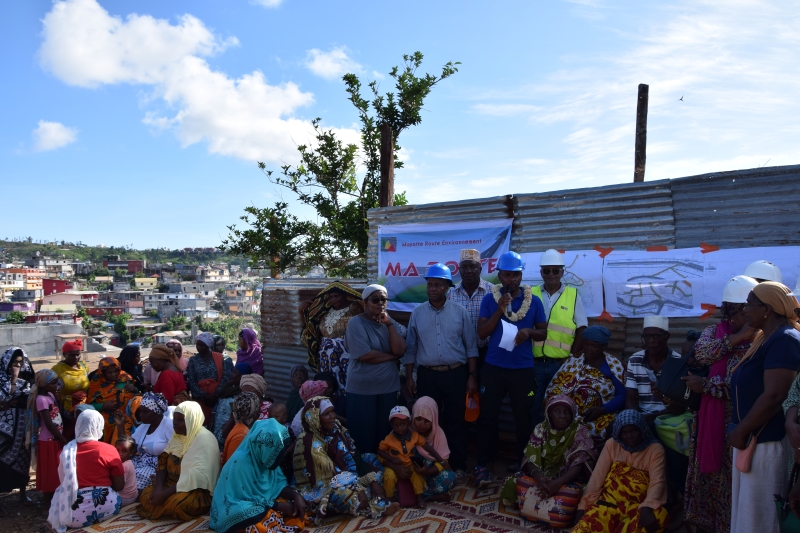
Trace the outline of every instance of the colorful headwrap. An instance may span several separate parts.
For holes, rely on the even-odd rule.
[[[260,413],[261,400],[255,393],[249,392],[243,392],[236,396],[231,410],[235,421],[246,425],[251,426],[258,417]]]
[[[328,386],[327,382],[323,381],[306,381],[301,387],[299,393],[300,396],[303,401],[306,402],[310,399],[320,395],[326,390]]]
[[[631,453],[642,451],[658,440],[652,433],[641,413],[635,410],[630,409],[617,413],[614,423],[612,437],[627,451]],[[622,440],[620,436],[622,428],[628,425],[634,425],[639,428],[642,434],[642,442],[637,447],[633,448],[628,447]]]
[[[213,349],[214,343],[214,339],[212,334],[208,332],[204,332],[199,334],[196,338],[196,342],[201,342],[206,345],[209,349]]]
[[[33,369],[27,357],[22,349],[17,347],[11,347],[4,352],[0,358],[0,390],[7,401],[29,393],[31,385],[33,381]],[[13,395],[11,395],[11,377],[8,369],[14,354],[18,350],[22,352],[23,360],[23,365],[17,380],[17,385]],[[31,379],[24,378],[23,374],[29,375]]]
[[[81,404],[85,403],[87,397],[87,393],[81,390],[75,392],[70,395],[72,402],[73,408]]]
[[[166,346],[174,351],[177,351],[179,357],[182,355],[183,347],[182,343],[174,339],[169,341],[165,344]]]
[[[265,381],[261,375],[255,374],[250,374],[246,375],[243,375],[240,382],[240,389],[246,386],[250,386],[254,388],[258,391],[258,395],[264,398],[267,392],[267,385]]]
[[[289,382],[293,384],[293,379],[296,372],[302,369],[305,373],[307,377],[309,373],[307,368],[302,364],[295,364],[297,365],[293,365],[290,369],[289,376]]]
[[[165,345],[154,345],[149,355],[149,360],[166,360],[177,368],[180,368],[180,362],[178,357],[172,349]]]
[[[329,299],[331,294],[335,292],[342,293],[350,304],[357,303],[363,311],[362,296],[348,285],[339,281],[335,281],[320,291],[312,301],[310,306],[304,311],[305,327],[301,335],[301,342],[308,349],[309,359],[309,365],[315,372],[319,370],[319,349],[322,336],[320,332],[320,324],[332,307]]]
[[[69,341],[63,344],[62,349],[62,354],[67,354],[65,353],[76,351],[81,351],[83,344],[81,339],[74,339],[76,340]]]
[[[98,366],[98,373],[102,374],[106,368],[114,367],[121,370],[121,366],[119,362],[116,358],[110,357],[105,357],[99,361]]]
[[[234,366],[239,372],[242,376],[250,374],[254,373],[251,367],[248,363],[241,362],[237,362],[235,366]]]
[[[320,415],[328,405],[323,403],[328,399],[323,397],[316,397],[310,399],[306,402],[301,415],[301,422],[303,431],[298,438],[294,453],[295,476],[298,487],[309,483],[313,488],[321,481],[325,483],[331,479],[335,472],[335,466],[327,452],[328,445],[320,421]],[[338,419],[334,419],[334,428],[329,432],[335,435],[351,453],[355,453],[355,448],[346,430],[341,425]]]
[[[160,393],[147,392],[143,395],[140,406],[145,407],[149,410],[157,414],[164,414],[168,408],[168,403],[164,395]]]

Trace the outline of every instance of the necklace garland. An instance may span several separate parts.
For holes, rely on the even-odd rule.
[[[342,309],[338,310],[331,308],[326,314],[323,322],[323,326],[325,330],[328,335],[332,335],[336,329],[337,323],[349,312],[350,308],[349,306]]]
[[[524,298],[522,304],[517,312],[512,312],[510,317],[506,316],[507,319],[512,322],[517,322],[525,317],[530,308],[532,300],[532,292],[530,286],[524,285],[522,286]],[[503,285],[499,284],[497,285],[493,285],[491,289],[495,302],[499,302],[499,300],[502,296],[501,290]]]

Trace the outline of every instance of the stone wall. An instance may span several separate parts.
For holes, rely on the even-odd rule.
[[[40,323],[34,324],[0,325],[0,353],[10,347],[17,346],[23,349],[29,358],[33,358],[54,355],[54,335],[69,334],[79,334],[83,333],[81,326],[76,324],[51,324]]]

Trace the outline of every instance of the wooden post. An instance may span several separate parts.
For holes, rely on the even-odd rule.
[[[649,92],[649,86],[645,84],[639,84],[638,91],[635,145],[635,159],[634,182],[643,182],[645,173],[647,134],[647,120]]]
[[[381,182],[379,203],[380,207],[387,207],[393,205],[394,188],[394,142],[391,127],[388,122],[381,123],[380,169]]]

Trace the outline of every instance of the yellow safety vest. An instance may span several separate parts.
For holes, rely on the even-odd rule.
[[[577,288],[565,286],[557,301],[553,303],[547,325],[547,334],[546,341],[533,342],[533,351],[534,357],[566,358],[570,356],[570,350],[575,339],[576,325],[574,318],[575,305],[577,297]],[[542,289],[539,285],[532,287],[532,293],[542,300]]]

